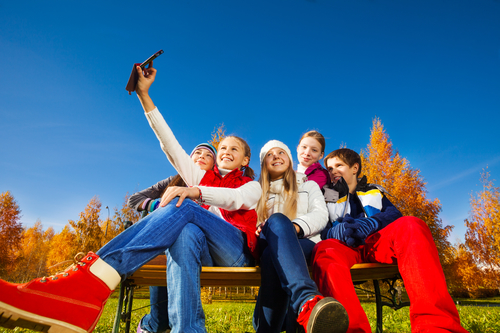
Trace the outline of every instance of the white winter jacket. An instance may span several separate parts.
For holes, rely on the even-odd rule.
[[[320,241],[320,232],[325,228],[328,221],[328,212],[323,195],[317,183],[313,181],[305,181],[308,179],[302,174],[297,173],[298,194],[297,211],[297,216],[292,222],[300,226],[304,233],[304,238],[308,238],[316,243]],[[283,179],[279,179],[271,183],[267,204],[269,216],[278,212],[283,213],[284,207],[283,184]]]

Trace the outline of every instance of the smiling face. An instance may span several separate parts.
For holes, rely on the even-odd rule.
[[[265,166],[266,164],[266,169],[270,175],[271,181],[276,180],[282,178],[287,170],[290,166],[290,158],[287,153],[283,149],[276,147],[269,150],[266,155],[264,160]]]
[[[297,148],[297,152],[299,163],[306,168],[317,162],[322,158],[324,154],[322,151],[322,147],[320,143],[315,138],[311,137],[304,137],[300,142]]]
[[[327,168],[333,183],[336,183],[342,176],[349,187],[350,194],[351,192],[352,194],[356,187],[357,183],[357,174],[359,167],[358,163],[356,163],[350,168],[348,164],[337,157],[333,157],[326,160]]]
[[[250,157],[245,156],[245,151],[243,147],[237,139],[233,137],[227,137],[220,142],[218,149],[217,157],[217,161],[218,167],[224,169],[229,170],[240,169],[244,166],[248,165]]]
[[[209,153],[209,150],[201,148],[201,149],[194,150],[196,151],[192,154],[191,158],[195,163],[197,165],[203,170],[209,170],[213,169],[215,162],[214,157],[210,151]]]

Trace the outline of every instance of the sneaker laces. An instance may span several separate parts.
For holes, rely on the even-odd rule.
[[[64,264],[71,263],[73,263],[72,264],[62,271],[48,277],[44,277],[40,279],[40,282],[44,283],[45,282],[49,279],[56,280],[58,279],[58,275],[63,275],[61,276],[65,277],[69,275],[67,272],[71,270],[74,271],[78,271],[78,267],[80,266],[84,266],[87,264],[81,261],[85,255],[86,254],[82,252],[78,252],[73,259],[74,260],[69,260],[63,261],[49,267],[48,269],[50,269]]]

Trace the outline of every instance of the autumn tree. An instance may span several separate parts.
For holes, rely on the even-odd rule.
[[[70,220],[68,221],[70,225],[74,230],[75,234],[75,245],[78,252],[86,253],[90,251],[96,252],[103,244],[104,237],[104,233],[101,227],[103,223],[100,219],[101,203],[98,197],[94,196],[90,201],[83,212],[80,213],[80,218],[76,221]]]
[[[484,272],[478,267],[471,253],[464,243],[458,242],[452,249],[452,254],[453,258],[450,265],[448,280],[448,286],[454,296],[461,297],[469,297],[471,291],[475,289],[478,285],[482,285],[482,281],[484,280],[485,276]]]
[[[55,234],[51,240],[47,258],[46,263],[47,269],[51,275],[52,274],[65,268],[65,266],[61,267],[60,263],[64,263],[62,265],[66,262],[73,259],[76,254],[81,251],[78,247],[76,240],[76,234],[69,225],[65,225],[61,232]]]
[[[486,275],[487,273],[486,283],[495,288],[500,288],[500,191],[499,187],[495,187],[493,182],[490,178],[489,172],[485,170],[481,175],[482,191],[471,196],[470,202],[471,206],[471,210],[469,218],[464,221],[467,228],[465,236],[466,244],[476,263],[483,268]]]
[[[447,238],[453,227],[449,226],[443,227],[442,222],[438,215],[441,210],[441,205],[438,199],[430,200],[427,197],[426,184],[420,174],[420,171],[411,167],[409,161],[393,149],[393,145],[380,120],[375,117],[371,131],[370,142],[366,150],[361,152],[363,174],[367,176],[369,182],[381,185],[390,193],[389,200],[399,209],[404,216],[414,216],[419,218],[426,222],[430,229],[440,256],[441,263],[444,265],[450,262],[452,255],[452,247]]]
[[[54,231],[52,227],[50,227],[45,231],[43,230],[43,226],[40,220],[38,220],[31,228],[25,229],[22,234],[21,245],[17,253],[16,266],[10,275],[12,280],[23,282],[43,275],[47,275],[46,263],[50,246],[50,242],[54,235]]]
[[[140,213],[135,210],[127,205],[130,195],[127,193],[125,196],[121,209],[114,208],[114,213],[113,218],[109,220],[103,221],[102,229],[104,230],[105,238],[105,243],[109,242],[109,241],[115,237],[124,230],[124,223],[127,221],[134,223],[140,219]]]
[[[13,196],[8,191],[0,194],[0,249],[1,247],[0,256],[0,276],[3,276],[11,270],[15,260],[16,251],[19,249],[23,228],[20,222],[21,215],[21,211]]]

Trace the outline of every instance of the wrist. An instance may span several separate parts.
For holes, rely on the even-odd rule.
[[[202,204],[204,204],[204,202],[201,189],[200,188],[195,186],[195,187],[192,188],[196,190],[194,199],[196,199],[197,203],[201,205]]]
[[[155,109],[156,107],[153,102],[151,98],[148,93],[148,92],[147,88],[146,90],[136,90],[137,95],[144,110],[147,113]]]

